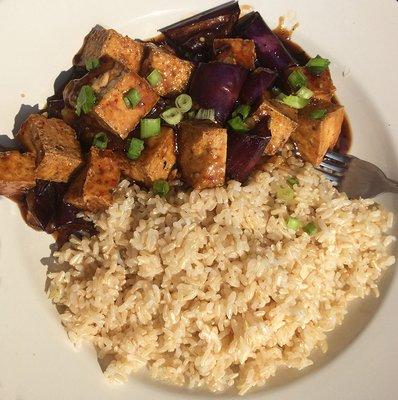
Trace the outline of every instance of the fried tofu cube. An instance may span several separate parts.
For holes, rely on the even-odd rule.
[[[160,134],[145,140],[145,147],[139,158],[135,160],[129,160],[126,156],[122,165],[122,173],[127,177],[135,181],[143,183],[149,186],[153,184],[156,180],[167,180],[172,169],[176,162],[176,158],[175,149],[176,149],[175,136],[173,129],[166,126],[162,126]]]
[[[292,135],[292,139],[296,144],[303,159],[315,165],[319,165],[327,151],[335,146],[338,140],[341,131],[341,127],[344,119],[344,107],[322,100],[314,100],[306,107],[299,112],[298,121],[298,126],[296,130]],[[319,112],[319,109],[328,112],[322,119],[313,112]]]
[[[0,194],[9,197],[17,196],[25,192],[35,186],[35,158],[33,154],[27,153],[23,154],[15,150],[0,152]]]
[[[119,62],[131,71],[139,73],[144,54],[145,44],[122,35],[112,29],[105,29],[100,26],[95,26],[84,39],[83,46],[75,56],[73,61],[74,65],[85,66],[86,61],[90,59],[98,59],[104,56],[108,56]]]
[[[181,124],[178,136],[178,161],[184,182],[197,189],[210,188],[224,185],[225,178],[227,149],[227,130],[207,121],[185,121]]]
[[[148,44],[147,49],[148,52],[142,68],[142,75],[146,76],[156,69],[161,74],[162,80],[153,88],[160,96],[167,97],[172,97],[183,92],[187,89],[194,66],[190,61],[183,60],[172,54],[167,52],[152,44]]]
[[[237,38],[223,38],[221,39],[215,39],[213,44],[214,52],[216,56],[216,60],[225,63],[232,64],[236,64],[240,65],[245,68],[251,70],[255,68],[256,54],[254,41],[252,40]]]
[[[101,74],[92,80],[91,85],[98,99],[96,104],[93,108],[91,114],[103,127],[124,139],[137,126],[140,121],[153,107],[157,102],[159,97],[152,89],[146,80],[140,77],[137,73],[126,70],[121,65],[116,63],[113,68]],[[134,107],[129,107],[125,104],[124,97],[131,89],[136,89],[139,93],[141,98],[139,104]]]
[[[113,192],[119,182],[121,174],[119,164],[115,158],[113,152],[109,150],[100,150],[95,147],[91,147],[87,162],[85,166],[72,183],[64,197],[66,203],[71,204],[80,209],[95,212],[107,209],[113,203]]]
[[[303,67],[291,67],[286,72],[286,79],[293,71],[298,70],[307,78],[307,88],[309,89],[314,93],[313,98],[327,101],[331,101],[335,93],[336,88],[335,87],[332,80],[329,68],[319,75],[313,75],[307,68]]]
[[[283,104],[276,100],[264,98],[261,103],[251,116],[249,123],[253,125],[266,118],[269,120],[268,127],[271,134],[271,138],[265,149],[264,154],[269,155],[275,155],[278,150],[282,148],[296,128],[298,116],[296,110]]]
[[[34,154],[36,158],[36,179],[58,182],[67,182],[72,174],[82,163],[81,149],[74,130],[61,119],[53,118],[48,119],[41,115],[35,114],[30,116],[22,125],[16,137],[28,151]]]

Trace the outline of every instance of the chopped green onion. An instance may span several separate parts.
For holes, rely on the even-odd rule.
[[[108,142],[108,138],[105,132],[100,132],[96,134],[93,139],[93,145],[100,149],[105,149],[107,146]]]
[[[316,120],[323,119],[328,113],[326,109],[319,109],[312,111],[310,114],[310,118]]]
[[[80,116],[82,111],[84,114],[88,114],[91,111],[94,106],[96,102],[96,97],[94,91],[90,86],[86,85],[84,85],[80,90],[80,91],[77,98],[76,105],[76,110],[75,110],[77,115]]]
[[[99,67],[100,66],[100,62],[99,59],[95,58],[91,58],[86,60],[85,65],[87,71],[90,71]]]
[[[185,113],[191,110],[193,104],[192,99],[188,94],[180,94],[175,100],[175,104],[178,109],[183,113]]]
[[[314,94],[313,91],[312,91],[306,87],[303,87],[299,89],[296,94],[297,96],[302,98],[307,99],[307,100],[312,98]]]
[[[140,124],[140,135],[141,139],[144,139],[149,138],[155,136],[159,134],[161,130],[161,122],[160,118],[151,119],[149,118],[144,118],[146,119],[141,119]]]
[[[307,233],[309,235],[313,235],[317,233],[318,229],[315,223],[311,222],[309,223],[303,227],[303,231]]]
[[[297,218],[291,217],[289,217],[286,223],[287,227],[292,230],[297,231],[300,227],[300,222]]]
[[[214,122],[215,120],[215,110],[213,109],[202,109],[202,108],[197,111],[195,118],[198,119],[210,120]]]
[[[165,197],[168,193],[170,189],[168,182],[167,182],[163,180],[158,180],[153,183],[153,187],[152,189],[154,194],[163,197]]]
[[[290,96],[286,96],[282,99],[280,101],[286,105],[293,108],[297,109],[301,109],[308,105],[309,101],[310,100],[306,99],[293,95],[288,95]]]
[[[167,123],[172,126],[176,125],[182,121],[183,115],[181,111],[177,108],[176,107],[172,107],[165,111],[161,114],[161,118]]]
[[[240,133],[249,131],[249,127],[247,125],[242,119],[240,116],[237,116],[227,121],[230,127],[235,131]]]
[[[296,69],[290,74],[288,78],[288,82],[292,89],[297,90],[307,85],[308,81],[306,76],[305,76],[303,72],[298,69]]]
[[[129,90],[125,96],[124,95],[123,99],[125,103],[128,108],[134,108],[140,103],[141,99],[141,95],[139,91],[137,89],[133,88],[134,89]]]
[[[280,93],[276,96],[276,99],[282,102],[283,102],[283,100],[288,96],[284,93],[282,92],[278,92]]]
[[[160,72],[156,69],[154,69],[146,78],[149,83],[152,87],[156,87],[163,79],[163,78]]]
[[[307,62],[306,67],[313,75],[319,75],[323,73],[328,67],[330,65],[330,61],[321,57],[318,55],[314,58],[312,58]]]
[[[196,114],[195,110],[192,110],[187,113],[188,118],[193,119],[195,118]]]
[[[134,160],[139,158],[144,148],[144,141],[140,139],[136,138],[132,138],[130,141],[127,153],[127,157],[130,159]]]
[[[299,182],[297,178],[295,177],[291,176],[287,178],[286,181],[290,187],[293,187],[295,185],[299,185]]]
[[[290,202],[294,197],[294,190],[290,187],[286,186],[282,186],[278,188],[276,195],[277,199],[281,200],[285,202]]]
[[[250,112],[250,107],[249,105],[241,104],[233,111],[232,116],[233,118],[239,116],[241,116],[242,120],[244,120],[249,116]]]

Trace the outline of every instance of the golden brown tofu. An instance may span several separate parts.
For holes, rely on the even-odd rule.
[[[81,165],[82,161],[80,146],[79,141],[77,140],[75,131],[63,121],[59,119],[53,118],[48,119],[41,115],[35,114],[28,117],[21,127],[16,137],[28,151],[34,154],[36,158],[36,178],[39,179],[60,182],[67,182],[75,170]]]
[[[322,100],[314,100],[306,107],[299,112],[298,125],[297,130],[292,134],[292,139],[296,144],[303,159],[315,165],[319,165],[327,151],[335,146],[339,137],[344,117],[344,107]],[[327,114],[322,118],[314,119],[315,115],[319,110],[326,110]]]
[[[278,150],[282,148],[296,128],[297,126],[297,110],[287,106],[274,99],[268,99],[264,98],[261,103],[251,116],[249,124],[253,125],[263,119],[269,117],[268,127],[271,134],[271,138],[265,149],[264,154],[269,155],[274,155]]]
[[[227,130],[220,127],[212,123],[204,121],[184,121],[180,127],[178,135],[178,161],[184,182],[193,187],[199,189],[216,187],[224,184],[225,179],[227,148]]]
[[[84,39],[83,46],[75,56],[73,61],[75,65],[84,66],[87,60],[95,58],[98,59],[103,56],[108,56],[119,62],[130,70],[138,73],[140,69],[144,53],[145,44],[141,42],[133,40],[127,36],[123,36],[112,29],[105,29],[99,26],[95,26]]]
[[[15,150],[10,151],[0,152],[0,194],[9,197],[17,196],[25,192],[29,189],[35,186],[35,156],[27,152],[23,154]]]
[[[306,76],[307,80],[307,87],[314,93],[313,98],[317,99],[329,101],[331,100],[335,93],[335,87],[332,80],[329,68],[326,69],[323,73],[318,76],[314,75],[310,72],[304,67],[291,67],[286,72],[286,78],[295,70],[299,70]]]
[[[238,38],[230,39],[232,38],[224,38],[222,39],[215,39],[213,44],[214,52],[216,56],[216,60],[224,63],[241,65],[243,67],[250,70],[254,69],[255,65],[256,57],[255,45],[253,40],[242,39]]]
[[[145,147],[139,158],[135,160],[130,160],[126,157],[122,158],[125,160],[121,163],[122,173],[127,177],[135,181],[143,183],[149,186],[158,179],[167,180],[172,169],[176,162],[175,148],[176,148],[174,131],[171,127],[162,126],[160,134],[145,140]]]
[[[160,72],[162,79],[154,88],[154,89],[160,96],[171,97],[184,92],[187,88],[194,67],[192,63],[181,59],[174,55],[167,52],[152,44],[148,44],[147,49],[147,57],[144,61],[142,69],[142,75],[146,77],[149,74],[155,69]]]
[[[134,129],[143,117],[148,113],[157,102],[159,97],[152,89],[146,80],[142,78],[137,74],[122,68],[120,64],[116,64],[111,70],[107,71],[92,80],[91,85],[98,99],[96,104],[90,113],[105,129],[109,130],[122,138],[126,138],[130,132]],[[136,89],[139,93],[141,97],[140,103],[136,106],[131,108],[127,107],[124,101],[124,95],[132,89]]]
[[[117,185],[120,179],[120,170],[118,162],[116,161],[113,153],[109,150],[100,150],[95,147],[91,147],[87,162],[85,166],[72,183],[64,197],[64,201],[75,206],[80,209],[94,212],[103,210],[107,208],[112,204],[113,198],[113,192]]]

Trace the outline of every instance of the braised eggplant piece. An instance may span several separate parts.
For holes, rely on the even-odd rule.
[[[252,135],[250,134],[230,132],[228,133],[227,162],[226,171],[228,177],[243,183],[247,180],[250,174],[261,158],[264,152],[265,147],[269,141],[269,137]]]
[[[256,47],[256,51],[258,60],[261,66],[270,68],[278,71],[282,71],[293,65],[297,65],[297,63],[278,37],[268,26],[258,12],[251,12],[240,19],[236,25],[234,31],[234,36],[254,40]]]
[[[218,62],[201,63],[194,73],[190,89],[190,93],[193,99],[201,108],[208,109],[214,109],[216,122],[224,123],[233,108],[238,97],[243,84],[247,75],[247,71],[242,67],[238,65],[227,64]]]
[[[232,64],[237,64],[249,70],[254,69],[255,65],[256,58],[255,45],[253,41],[251,40],[236,38],[224,38],[220,39],[215,39],[213,44],[215,56],[216,60],[222,62]]]
[[[171,25],[170,25],[159,30],[165,35],[168,42],[178,53],[182,57],[194,62],[207,62],[211,60],[213,55],[213,41],[215,38],[228,37],[231,33],[235,24],[239,17],[240,9],[237,1],[231,1],[195,15]]]
[[[242,88],[240,95],[240,102],[243,104],[251,105],[256,103],[262,98],[265,93],[271,86],[274,82],[278,75],[275,71],[268,68],[259,67],[252,72],[247,78]]]

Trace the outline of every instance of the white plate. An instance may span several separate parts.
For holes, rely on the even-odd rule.
[[[151,382],[144,377],[133,377],[128,384],[120,387],[107,384],[102,375],[93,350],[87,347],[76,351],[70,344],[53,307],[46,298],[44,291],[46,267],[41,263],[49,254],[50,237],[33,231],[23,223],[16,205],[2,197],[0,206],[0,400],[94,399],[98,400],[161,399],[211,398],[208,394],[167,387]],[[332,60],[332,71],[340,100],[345,104],[354,132],[354,153],[378,164],[392,177],[397,179],[398,123],[397,97],[398,81],[397,67],[398,63],[398,3],[392,1],[358,0],[354,1],[252,0],[252,4],[273,27],[280,15],[287,15],[301,24],[293,38],[312,54],[320,53]],[[99,23],[135,37],[145,38],[153,35],[158,28],[214,5],[218,1],[172,0],[98,0],[28,1],[2,0],[0,4],[0,47],[3,53],[0,68],[0,134],[12,134],[15,115],[19,113],[17,121],[37,103],[42,104],[52,89],[52,84],[59,72],[70,67],[72,57],[81,44],[83,37],[93,25]],[[249,394],[248,398],[285,399],[393,400],[398,398],[396,386],[398,350],[398,280],[393,266],[381,281],[381,298],[370,298],[354,305],[343,326],[330,335],[330,352],[324,357],[314,356],[319,362],[300,373],[282,372],[264,388]],[[387,194],[380,200],[397,212],[397,198]],[[233,398],[233,394],[224,394],[223,398]]]

